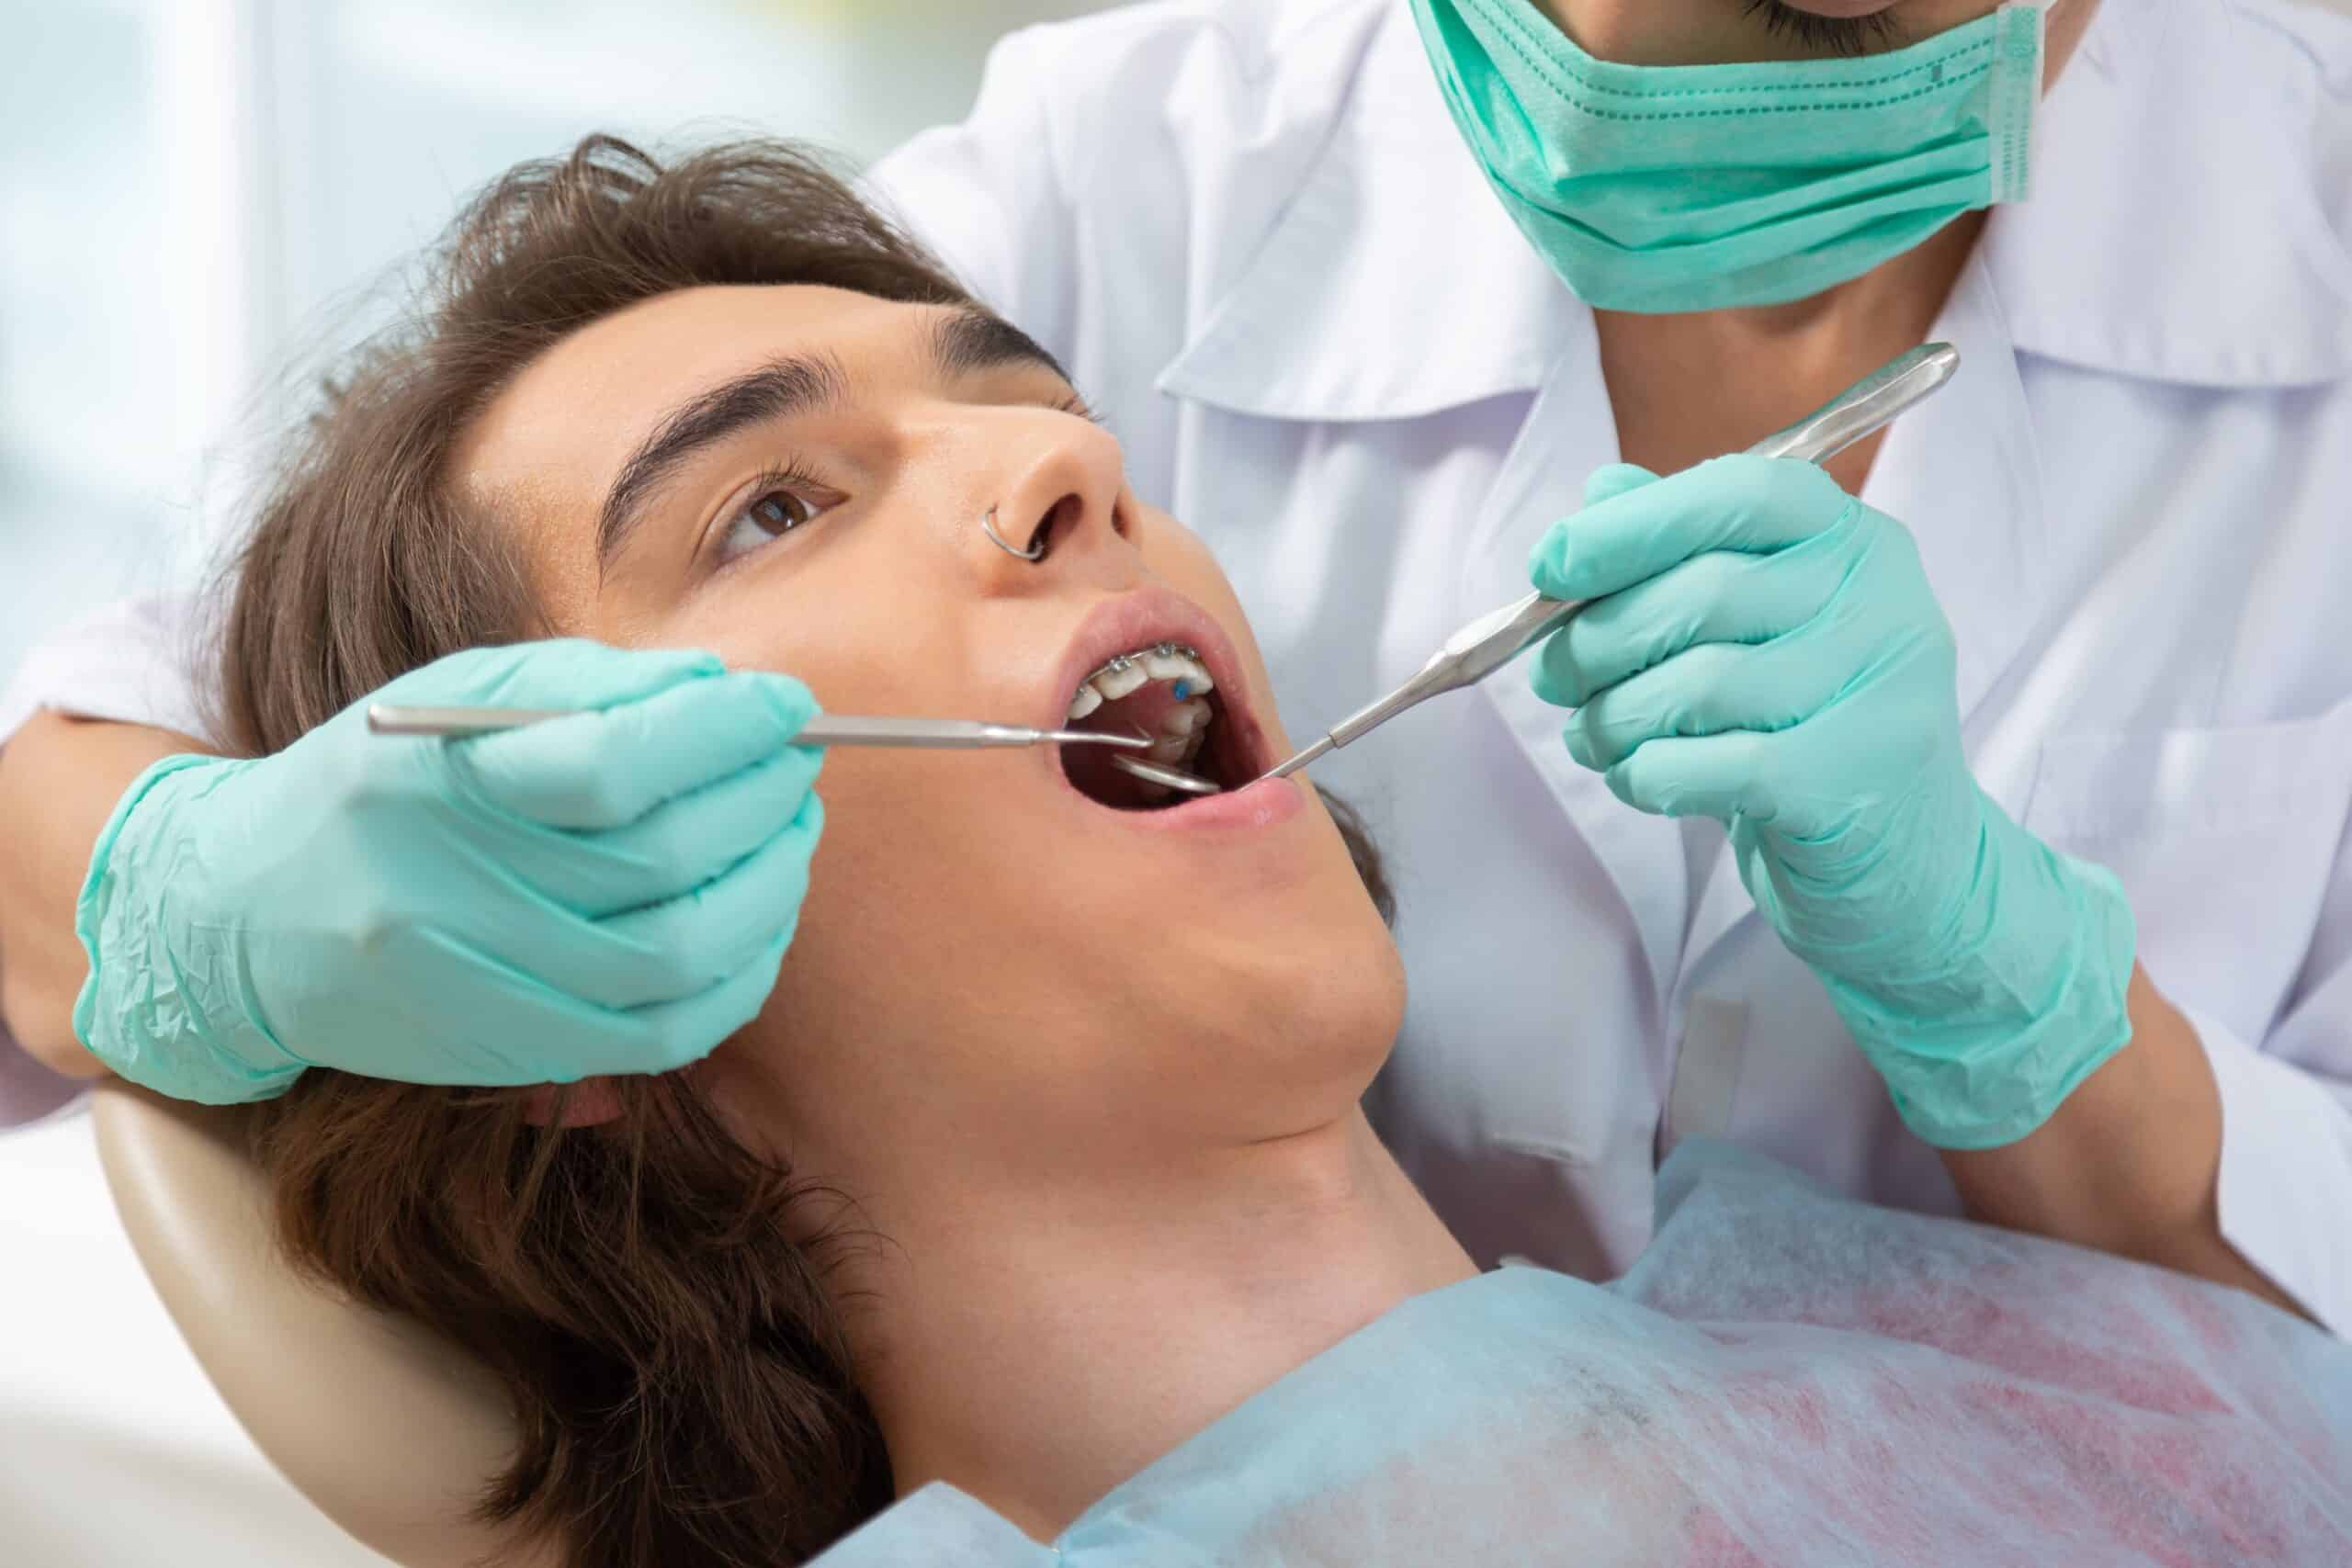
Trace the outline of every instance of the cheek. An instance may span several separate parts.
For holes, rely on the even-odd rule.
[[[1329,839],[1237,865],[1225,857],[1192,869],[1088,832],[1038,799],[1038,781],[996,772],[1008,759],[967,756],[910,767],[908,759],[870,756],[827,773],[828,825],[793,943],[767,1006],[732,1047],[756,1065],[769,1125],[786,1130],[807,1166],[847,1176],[898,1146],[888,1129],[942,1128],[1031,1149],[1042,1139],[1074,1155],[1093,1136],[1278,1136],[1326,1118],[1364,1092],[1395,1038],[1403,1009],[1402,964],[1328,820],[1295,822]]]
[[[827,818],[796,932],[767,1017],[777,1029],[814,1043],[847,1032],[859,1039],[905,1038],[933,1031],[987,993],[1009,947],[1038,945],[1043,927],[1069,915],[1069,897],[1059,885],[1082,869],[1068,866],[1036,806],[1047,761],[1041,752],[974,753],[835,750],[818,782]]]
[[[903,560],[884,559],[888,531],[876,527],[873,548],[746,558],[731,575],[680,600],[639,605],[618,591],[605,594],[598,636],[624,646],[704,649],[718,655],[730,669],[780,672],[807,683],[825,709],[836,714],[956,713],[959,695],[944,688],[959,662],[950,641],[961,624],[952,616],[910,626],[903,612],[906,603],[943,603],[948,588],[915,574]],[[902,592],[874,592],[876,582],[893,582]]]

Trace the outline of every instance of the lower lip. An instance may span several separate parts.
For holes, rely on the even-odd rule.
[[[1119,813],[1140,827],[1174,831],[1248,831],[1272,828],[1298,815],[1305,807],[1305,793],[1293,778],[1262,778],[1238,789],[1197,797],[1169,807]]]
[[[1238,789],[1187,798],[1177,804],[1158,807],[1125,809],[1104,807],[1070,785],[1057,768],[1058,780],[1072,796],[1094,811],[1146,831],[1238,834],[1271,829],[1301,814],[1306,802],[1304,790],[1295,778],[1261,778]]]

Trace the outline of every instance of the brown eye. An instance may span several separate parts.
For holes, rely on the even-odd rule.
[[[830,504],[812,501],[792,489],[772,487],[762,490],[729,519],[718,543],[718,553],[721,564],[749,554],[809,523],[831,508]]]
[[[745,516],[758,527],[770,534],[778,536],[812,519],[815,513],[807,502],[786,491],[767,491],[746,507]]]

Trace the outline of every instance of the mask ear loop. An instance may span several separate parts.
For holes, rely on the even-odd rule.
[[[2045,34],[2046,13],[2055,0],[2005,0],[1996,9],[1988,118],[1990,122],[1992,205],[2030,199],[2046,60]]]

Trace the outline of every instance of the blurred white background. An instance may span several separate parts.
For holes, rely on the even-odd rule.
[[[1096,0],[0,0],[0,682],[45,631],[122,590],[152,587],[193,558],[190,542],[234,508],[238,455],[275,423],[264,384],[295,357],[347,337],[368,320],[364,291],[451,217],[460,196],[518,160],[556,152],[592,129],[657,140],[751,130],[813,139],[863,161],[968,107],[988,43],[1011,28],[1102,7]]]

